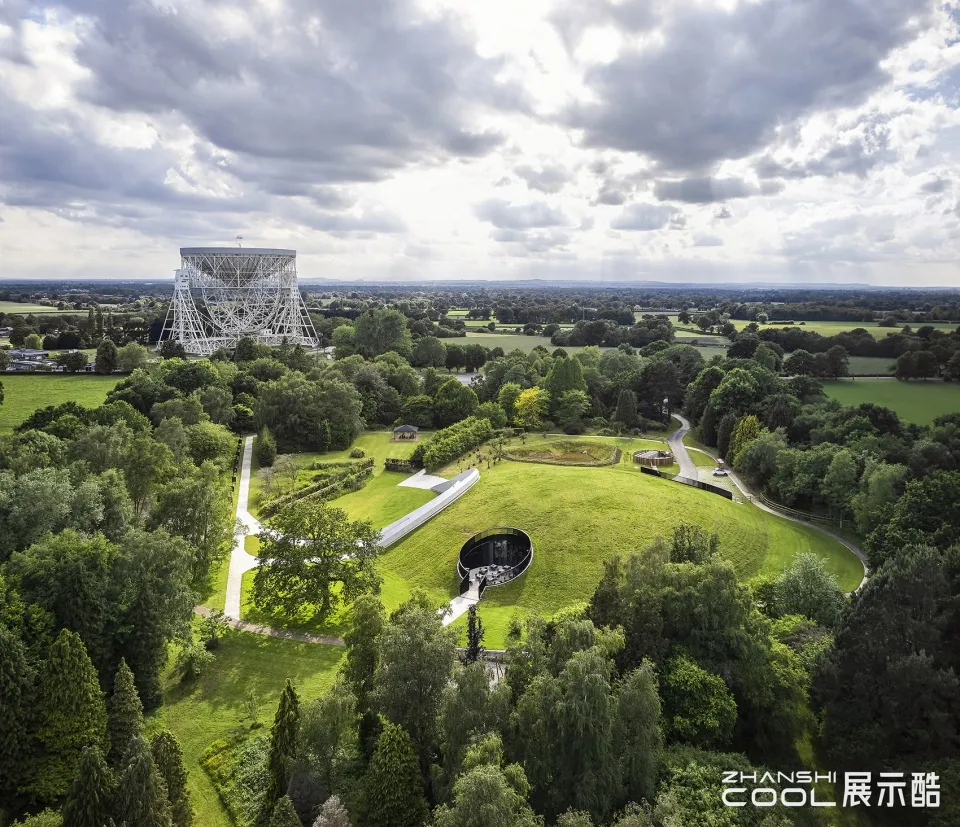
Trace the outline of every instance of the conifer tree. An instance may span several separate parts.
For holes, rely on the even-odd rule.
[[[38,707],[39,723],[38,736],[43,752],[35,778],[29,789],[42,801],[51,801],[64,795],[77,773],[82,752],[88,745],[107,747],[106,710],[96,671],[79,636],[66,628],[57,637],[41,670],[38,682]]]
[[[418,758],[409,734],[403,728],[384,719],[377,746],[365,779],[367,799],[367,827],[418,827],[424,823],[428,814],[428,808],[423,791],[423,784]]]
[[[467,646],[464,654],[460,656],[460,660],[464,665],[478,661],[485,650],[482,644],[484,633],[482,622],[477,614],[476,605],[471,605],[468,610]]]
[[[151,740],[151,752],[167,788],[168,799],[171,805],[171,814],[174,827],[192,827],[192,811],[186,784],[187,780],[187,773],[183,763],[181,747],[175,736],[167,730],[161,730]]]
[[[264,797],[264,808],[268,813],[285,793],[289,782],[290,765],[296,753],[296,743],[299,726],[299,699],[289,679],[287,679],[280,701],[271,732],[271,741],[268,759],[269,784]]]
[[[142,734],[143,728],[143,718],[142,705],[136,688],[134,675],[123,658],[115,677],[113,693],[108,702],[108,730],[110,741],[109,763],[115,769],[124,765],[131,739]]]
[[[114,809],[114,821],[118,824],[125,822],[130,827],[173,827],[170,804],[165,783],[147,743],[142,736],[136,736],[129,746],[128,759],[119,782]]]
[[[615,419],[625,427],[631,428],[636,426],[637,420],[637,410],[636,395],[632,390],[624,389],[619,393],[616,409]]]
[[[23,644],[17,635],[0,625],[0,800],[11,800],[23,778],[25,760],[29,747],[29,706],[31,699],[32,676]]]
[[[100,749],[94,745],[85,749],[81,757],[78,773],[68,793],[62,809],[63,827],[104,827],[111,814],[111,800],[113,792],[113,777]]]
[[[302,827],[302,823],[289,797],[285,795],[280,798],[275,806],[269,823],[269,827]]]

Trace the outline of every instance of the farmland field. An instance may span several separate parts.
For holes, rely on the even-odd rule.
[[[68,401],[74,401],[86,407],[96,407],[103,403],[108,393],[122,377],[85,374],[77,375],[20,375],[10,372],[2,372],[0,376],[0,382],[3,386],[5,398],[0,407],[0,432],[8,432],[25,420],[36,410],[51,405],[58,405]]]
[[[5,301],[0,301],[0,314],[18,314],[22,315],[44,313],[86,313],[86,311],[61,311],[54,307],[36,304]]]
[[[870,379],[850,380],[823,381],[824,388],[829,396],[838,399],[843,405],[857,405],[867,401],[894,410],[905,421],[923,425],[930,425],[936,417],[946,414],[960,412],[960,384],[935,381],[920,381],[902,382],[891,379]]]
[[[876,339],[881,339],[890,333],[899,333],[903,325],[895,327],[881,327],[875,322],[806,321],[803,325],[761,325],[760,330],[775,329],[789,329],[793,327],[810,332],[815,332],[825,336],[829,336],[859,328],[867,329]],[[929,323],[933,328],[950,332],[957,329],[958,323]],[[739,330],[751,323],[743,320],[732,320],[735,327]],[[911,327],[914,331],[928,323],[911,323]]]

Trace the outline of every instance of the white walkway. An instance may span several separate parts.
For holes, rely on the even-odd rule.
[[[250,513],[248,509],[253,441],[254,437],[248,435],[244,442],[238,495],[234,541],[229,564],[224,611],[224,616],[233,621],[240,621],[241,594],[243,574],[261,564],[260,560],[246,552],[244,545],[246,535],[258,535],[263,527],[260,521]],[[471,469],[451,479],[425,475],[422,471],[399,484],[408,484],[419,477],[419,482],[414,487],[435,490],[439,496],[387,526],[381,530],[381,547],[385,548],[395,543],[426,522],[470,489],[479,479],[479,470]],[[458,611],[457,618],[467,610],[466,606]]]
[[[260,532],[261,524],[248,510],[249,491],[253,441],[253,436],[247,436],[244,442],[237,506],[234,539],[229,565],[224,611],[225,616],[233,620],[240,620],[241,591],[243,574],[259,564],[258,559],[245,551],[244,542],[247,534],[255,535]]]
[[[428,490],[447,481],[445,478],[426,474],[425,469],[420,471],[398,483],[398,487],[408,487]]]
[[[455,598],[449,603],[449,608],[443,618],[442,622],[443,626],[448,626],[468,611],[471,605],[476,605],[480,598],[479,590],[476,583],[472,583],[470,589],[463,595]]]

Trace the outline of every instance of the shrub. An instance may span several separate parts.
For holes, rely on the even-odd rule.
[[[491,437],[493,430],[488,419],[481,417],[471,417],[439,431],[427,442],[418,444],[412,458],[422,462],[428,471],[436,470],[457,459],[478,446]]]
[[[276,459],[277,453],[277,448],[276,443],[272,435],[267,428],[263,428],[255,439],[254,446],[254,453],[260,467],[271,467]]]
[[[203,672],[215,659],[214,655],[201,643],[191,643],[183,648],[178,654],[175,665],[175,671],[181,675],[181,680],[185,682],[193,680],[201,676]]]
[[[349,452],[349,457],[354,459],[365,458],[365,453],[362,449],[358,448],[354,448]]]

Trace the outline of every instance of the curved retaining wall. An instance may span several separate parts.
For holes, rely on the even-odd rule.
[[[430,490],[438,491],[437,497],[381,530],[381,547],[386,548],[398,541],[433,517],[471,488],[479,479],[480,475],[478,469],[470,469]]]

